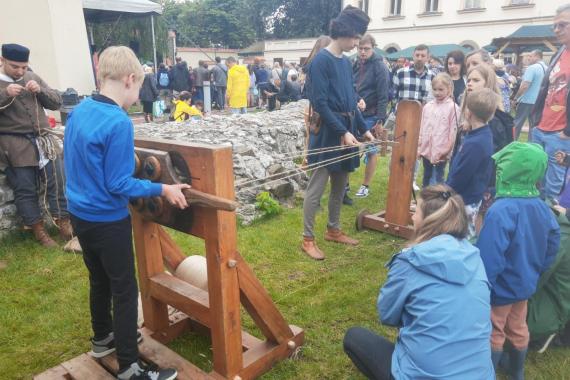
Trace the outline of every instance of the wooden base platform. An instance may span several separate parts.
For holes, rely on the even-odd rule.
[[[85,353],[35,376],[33,380],[115,380],[118,369],[115,353],[100,359],[96,359]],[[139,346],[139,355],[142,361],[148,364],[154,364],[164,368],[175,368],[178,372],[177,380],[219,380],[224,378],[214,372],[208,373],[195,366],[172,350],[155,340],[148,329],[142,328],[143,339]],[[243,331],[242,338],[244,349],[244,369],[238,376],[243,380],[252,378],[251,374],[258,373],[260,365],[269,367],[278,361],[286,358],[290,355],[291,351],[287,344],[283,345],[272,344],[254,337]],[[178,313],[171,327],[177,330],[188,328],[203,328],[203,326]],[[304,340],[302,329],[291,325],[295,336],[292,340],[300,346]],[[256,360],[260,355],[264,356],[269,354],[270,360],[265,359],[261,362]]]
[[[370,213],[364,209],[358,215],[356,221],[356,226],[359,231],[363,230],[364,228],[383,232],[406,239],[411,239],[414,231],[412,223],[404,226],[388,222],[385,220],[386,212],[382,211],[378,213]],[[410,213],[410,222],[411,218],[412,213]]]

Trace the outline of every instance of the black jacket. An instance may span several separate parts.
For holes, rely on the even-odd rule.
[[[172,89],[179,92],[184,91],[191,91],[192,87],[192,83],[189,71],[186,62],[179,62],[172,68],[171,75],[171,81]]]
[[[494,154],[500,150],[512,142],[513,142],[513,131],[514,123],[513,119],[511,115],[501,110],[497,109],[493,118],[489,121],[489,125],[492,131],[493,136]]]
[[[541,122],[542,116],[546,98],[548,94],[549,83],[551,71],[555,66],[559,60],[561,56],[566,49],[566,47],[562,46],[559,51],[552,59],[548,68],[546,72],[536,101],[532,111],[532,116],[531,120],[535,120],[536,126]],[[566,126],[563,133],[567,136],[570,136],[570,112],[566,111]],[[566,108],[568,111],[570,104],[570,89],[567,95],[566,104]]]
[[[364,99],[367,108],[363,113],[364,116],[377,116],[383,124],[386,118],[386,111],[388,100],[388,94],[390,83],[390,77],[389,72],[381,57],[375,54],[363,63],[358,58],[353,65],[353,76],[357,94]]]
[[[156,78],[153,73],[145,74],[144,80],[139,93],[139,97],[141,101],[152,102],[156,101],[159,94],[159,90],[157,89]]]

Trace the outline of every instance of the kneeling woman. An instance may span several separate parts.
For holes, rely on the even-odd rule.
[[[478,249],[467,241],[468,223],[461,197],[445,184],[423,188],[414,217],[415,238],[407,248],[396,254],[388,264],[388,279],[380,292],[377,305],[381,322],[386,325],[399,327],[399,335],[395,344],[368,330],[358,327],[349,329],[344,340],[344,350],[361,372],[371,379],[429,379],[486,380],[495,378],[491,357],[490,340],[491,327],[490,316],[490,290],[483,264]]]

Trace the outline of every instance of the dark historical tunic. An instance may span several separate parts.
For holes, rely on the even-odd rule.
[[[50,128],[44,109],[57,110],[61,105],[61,97],[57,91],[51,88],[35,73],[27,72],[21,80],[11,81],[4,75],[0,75],[0,171],[9,166],[17,167],[38,166],[38,155],[33,136],[38,136],[38,131]],[[25,87],[30,80],[35,80],[42,89],[37,95],[26,90],[14,99],[7,94],[7,88],[10,84],[15,83]]]

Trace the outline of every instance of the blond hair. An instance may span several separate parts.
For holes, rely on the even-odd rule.
[[[468,233],[468,222],[463,199],[451,187],[441,184],[425,187],[419,194],[420,201],[418,205],[424,218],[415,232],[415,236],[410,245],[415,245],[433,238],[439,235],[448,234],[458,239],[465,239]]]
[[[448,96],[453,94],[454,88],[453,80],[449,74],[443,72],[438,74],[433,78],[432,83],[432,89],[434,86],[434,84],[439,83],[443,84],[444,86],[448,88],[449,94],[448,92]]]
[[[492,119],[497,107],[495,96],[495,93],[491,90],[487,88],[482,89],[471,92],[466,101],[466,107],[476,118],[485,123]]]
[[[494,93],[490,98],[495,99],[496,103],[495,109],[498,108],[501,110],[504,110],[501,93],[497,83],[497,77],[494,71],[487,65],[478,65],[468,70],[467,79],[475,71],[481,75],[485,82],[484,87],[493,91]],[[466,89],[463,96],[461,107],[461,112],[463,116],[466,108],[466,102],[470,92]]]
[[[98,66],[97,78],[100,84],[104,83],[107,80],[120,80],[127,76],[134,74],[136,82],[139,82],[143,80],[144,74],[141,64],[133,51],[129,48],[125,46],[112,46],[105,49],[100,56]]]

